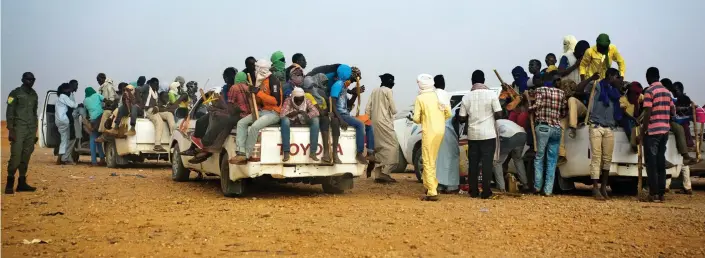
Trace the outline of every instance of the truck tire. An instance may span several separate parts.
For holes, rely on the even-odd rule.
[[[412,155],[412,160],[414,168],[414,172],[416,176],[418,182],[423,182],[422,177],[423,169],[422,160],[422,156],[421,158],[422,151],[420,147],[416,147],[418,148],[414,148]]]
[[[108,168],[116,168],[118,167],[117,156],[117,152],[115,144],[113,141],[105,141],[104,144],[105,159]]]
[[[224,196],[230,198],[234,197],[243,196],[246,192],[246,179],[241,179],[234,181],[230,180],[229,165],[227,152],[224,152],[222,156],[221,155],[220,171],[221,189]]]
[[[342,176],[329,177],[323,182],[322,186],[324,193],[333,194],[342,194],[346,190],[353,189],[353,179],[351,175],[347,174]]]
[[[180,154],[180,150],[177,143],[172,150],[172,173],[171,177],[173,181],[180,182],[185,182],[189,180],[190,170],[186,169],[183,165],[182,159]]]

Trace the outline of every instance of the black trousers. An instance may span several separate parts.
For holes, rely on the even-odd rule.
[[[666,146],[668,139],[668,134],[660,134],[658,135],[645,135],[644,140],[644,148],[649,190],[649,195],[664,195],[666,187],[666,173],[665,164],[666,160],[665,158]]]
[[[332,129],[332,133],[333,137],[337,139],[340,135],[340,127],[338,119],[336,118],[331,119],[328,115],[321,115],[320,117],[319,115],[320,131],[323,132],[327,132]]]
[[[202,138],[204,137],[209,126],[210,120],[210,114],[206,114],[197,119],[194,130],[194,134],[193,136],[197,138]]]
[[[492,195],[492,192],[490,186],[493,175],[493,169],[494,155],[496,147],[496,139],[492,138],[493,139],[481,140],[472,140],[468,141],[469,181],[470,179],[470,194],[473,198],[479,196],[479,187],[478,185],[480,169],[480,163],[482,163],[482,197],[488,197]]]

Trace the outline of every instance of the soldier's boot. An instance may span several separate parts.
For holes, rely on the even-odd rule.
[[[18,184],[16,190],[18,192],[33,192],[37,189],[27,184],[25,176],[20,176],[18,182]]]
[[[4,193],[7,194],[14,194],[14,189],[13,191],[15,178],[14,176],[7,176],[7,182]]]

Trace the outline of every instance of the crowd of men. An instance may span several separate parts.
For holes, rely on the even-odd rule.
[[[613,129],[620,126],[636,146],[643,142],[649,185],[649,201],[664,201],[666,168],[673,166],[664,159],[669,130],[675,133],[679,153],[687,166],[699,162],[687,154],[695,144],[689,128],[692,102],[683,91],[683,84],[660,78],[659,69],[652,67],[646,73],[648,87],[644,89],[638,82],[624,82],[625,62],[606,34],[600,34],[594,46],[570,36],[564,38],[564,53],[559,61],[552,52],[545,57],[547,68],[541,69],[541,62],[534,59],[529,62],[528,75],[520,65],[511,70],[515,82],[503,85],[500,97],[485,84],[485,74],[479,70],[473,71],[471,91],[463,98],[456,114],[452,114],[449,94],[445,90],[444,76],[423,74],[416,77],[419,89],[411,119],[422,126],[423,183],[427,191],[422,200],[437,202],[439,193],[453,193],[459,190],[458,127],[463,123],[467,125],[470,197],[493,198],[490,186],[493,178],[500,191],[505,191],[505,164],[511,159],[523,191],[552,196],[556,167],[568,160],[564,146],[565,134],[574,139],[578,128],[588,126],[592,154],[590,168],[594,199],[609,200],[607,189],[614,140]],[[194,144],[181,155],[194,156],[188,162],[201,163],[220,150],[231,130],[236,129],[236,154],[228,161],[232,164],[246,164],[251,161],[258,133],[262,128],[278,124],[281,128],[283,163],[290,159],[290,127],[309,126],[311,147],[309,159],[318,163],[317,150],[320,132],[323,149],[322,163],[339,164],[338,152],[329,150],[337,145],[341,129],[356,128],[356,161],[374,168],[375,183],[395,183],[390,173],[397,162],[398,143],[394,133],[393,120],[397,111],[393,99],[394,75],[380,74],[380,87],[373,90],[364,113],[352,114],[355,102],[366,89],[358,84],[362,75],[360,69],[344,64],[323,65],[305,73],[307,62],[303,54],[297,53],[287,68],[284,53],[277,51],[268,59],[247,58],[242,72],[231,66],[223,71],[224,86],[209,89],[201,96],[208,112],[196,121],[195,130],[188,135]],[[80,122],[90,135],[91,165],[104,165],[103,134],[118,136],[135,135],[136,119],[141,116],[148,118],[155,126],[155,151],[166,151],[161,145],[163,127],[176,131],[175,114],[180,109],[188,110],[194,106],[198,84],[178,76],[165,91],[161,91],[159,79],[140,76],[136,82],[119,84],[115,90],[112,80],[102,73],[96,77],[100,89],[86,88],[83,104],[86,121],[77,121],[77,103],[74,96],[79,84],[74,80],[63,84],[57,89],[56,122],[62,141],[56,151],[58,164],[73,164],[74,123]],[[8,126],[12,147],[5,193],[13,193],[15,171],[20,170],[17,191],[35,191],[26,181],[27,166],[36,140],[37,118],[37,94],[32,88],[35,79],[33,73],[24,73],[22,85],[10,93],[7,112]],[[533,182],[529,181],[523,160],[532,160]],[[692,193],[687,182],[684,193]],[[614,60],[620,69],[611,68]],[[529,151],[524,154],[524,145],[529,145]]]
[[[577,41],[572,35],[564,38],[564,52],[557,67],[556,55],[550,52],[544,61],[548,67],[542,70],[540,61],[534,59],[529,62],[529,76],[520,65],[511,70],[515,81],[510,85],[503,83],[499,98],[486,86],[484,72],[477,70],[471,75],[472,89],[462,100],[459,114],[453,119],[467,124],[470,196],[474,197],[493,198],[490,182],[493,176],[500,191],[505,191],[503,165],[511,154],[523,191],[552,196],[556,167],[567,161],[564,131],[573,139],[579,127],[588,126],[591,156],[590,169],[594,198],[598,200],[610,199],[607,189],[614,145],[614,129],[621,126],[632,143],[634,152],[643,143],[648,178],[649,196],[647,201],[663,202],[666,189],[666,169],[675,166],[666,161],[665,154],[669,131],[674,133],[678,151],[683,157],[684,194],[692,194],[688,166],[700,162],[688,154],[695,146],[689,125],[694,115],[694,104],[683,91],[683,83],[662,79],[657,68],[651,67],[646,72],[648,87],[644,88],[637,82],[624,82],[626,63],[607,34],[600,34],[592,48],[587,41]],[[434,94],[431,76],[423,74],[418,77],[420,93],[416,100],[414,121],[423,125],[423,144],[424,183],[428,193],[422,200],[438,201],[436,171],[445,175],[446,171],[436,170],[435,159],[444,134],[442,123],[449,118],[442,94]],[[533,170],[533,182],[528,182],[525,167],[521,159],[528,160]],[[522,155],[525,144],[529,146],[529,151]],[[610,67],[615,61],[619,69]],[[481,177],[482,189],[478,189]]]

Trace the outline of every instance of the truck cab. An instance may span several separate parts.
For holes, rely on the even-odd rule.
[[[193,144],[190,136],[194,132],[197,119],[207,115],[207,108],[203,103],[203,99],[199,99],[187,115],[177,118],[177,126],[187,122],[185,133],[175,130],[172,134],[172,139],[169,150],[172,164],[172,180],[177,181],[188,181],[191,171],[220,177],[222,193],[227,197],[245,196],[248,185],[256,178],[284,183],[292,183],[321,184],[325,193],[340,193],[353,188],[353,178],[360,176],[365,169],[365,165],[357,163],[356,158],[355,131],[351,127],[346,131],[341,131],[339,145],[334,147],[343,163],[332,165],[324,164],[319,161],[314,162],[308,158],[310,147],[308,127],[291,127],[291,139],[290,160],[282,163],[281,132],[279,126],[270,126],[261,130],[250,161],[245,165],[234,165],[227,161],[236,154],[235,128],[229,134],[222,149],[200,164],[191,164],[186,161],[194,157],[180,155],[183,150],[187,150]],[[319,143],[317,154],[321,157],[323,145]]]

